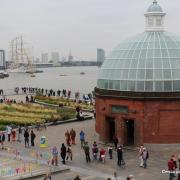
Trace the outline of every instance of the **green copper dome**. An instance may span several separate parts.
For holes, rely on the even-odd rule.
[[[154,0],[153,4],[148,8],[147,12],[163,12],[162,8],[161,7],[157,2],[158,1]]]
[[[167,92],[180,91],[180,39],[176,36],[172,34],[166,32],[160,31],[147,31],[125,41],[119,45],[111,52],[110,56],[106,59],[101,68],[99,72],[97,87],[101,89],[124,91],[149,92]]]

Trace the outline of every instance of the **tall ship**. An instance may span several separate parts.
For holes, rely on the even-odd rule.
[[[33,56],[31,50],[30,52],[30,48],[26,47],[24,41],[23,36],[18,36],[20,37],[17,37],[12,40],[11,41],[10,45],[9,60],[9,66],[7,71],[13,73],[29,73],[34,74],[32,73],[44,72],[39,70],[38,71],[33,61]]]

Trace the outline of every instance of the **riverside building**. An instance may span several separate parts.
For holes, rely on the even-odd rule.
[[[156,0],[154,0],[145,14],[146,25],[145,32],[128,39],[120,44],[111,52],[109,56],[104,62],[99,72],[97,87],[95,88],[96,104],[96,130],[99,135],[101,140],[106,141],[112,141],[114,135],[118,137],[119,142],[124,145],[139,145],[143,143],[156,143],[161,144],[176,143],[180,143],[180,41],[179,37],[164,30],[164,19],[166,15]]]

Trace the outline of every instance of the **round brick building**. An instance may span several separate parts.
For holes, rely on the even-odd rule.
[[[152,4],[148,9],[145,15],[146,21],[146,31],[126,40],[119,45],[111,52],[109,56],[104,62],[99,72],[97,87],[95,88],[96,104],[96,130],[99,135],[101,140],[106,141],[112,141],[114,136],[116,136],[121,144],[126,145],[139,145],[143,143],[156,143],[161,144],[176,143],[180,143],[180,38],[164,30],[164,20],[165,14],[159,5],[156,0]]]

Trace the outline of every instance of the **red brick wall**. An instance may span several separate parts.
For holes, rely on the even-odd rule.
[[[106,116],[115,117],[116,126],[117,134],[119,140],[122,144],[126,143],[125,131],[123,121],[124,123],[124,119],[133,119],[135,123],[135,130],[134,134],[135,138],[135,145],[138,145],[142,143],[161,143],[165,144],[170,143],[180,143],[180,99],[176,100],[170,99],[171,100],[156,99],[142,100],[124,99],[106,98],[96,97],[96,130],[100,135],[100,139],[106,141],[108,140],[108,124],[106,121]],[[113,114],[111,112],[111,105],[123,105],[128,106],[129,110],[129,114],[121,114],[123,113]]]

